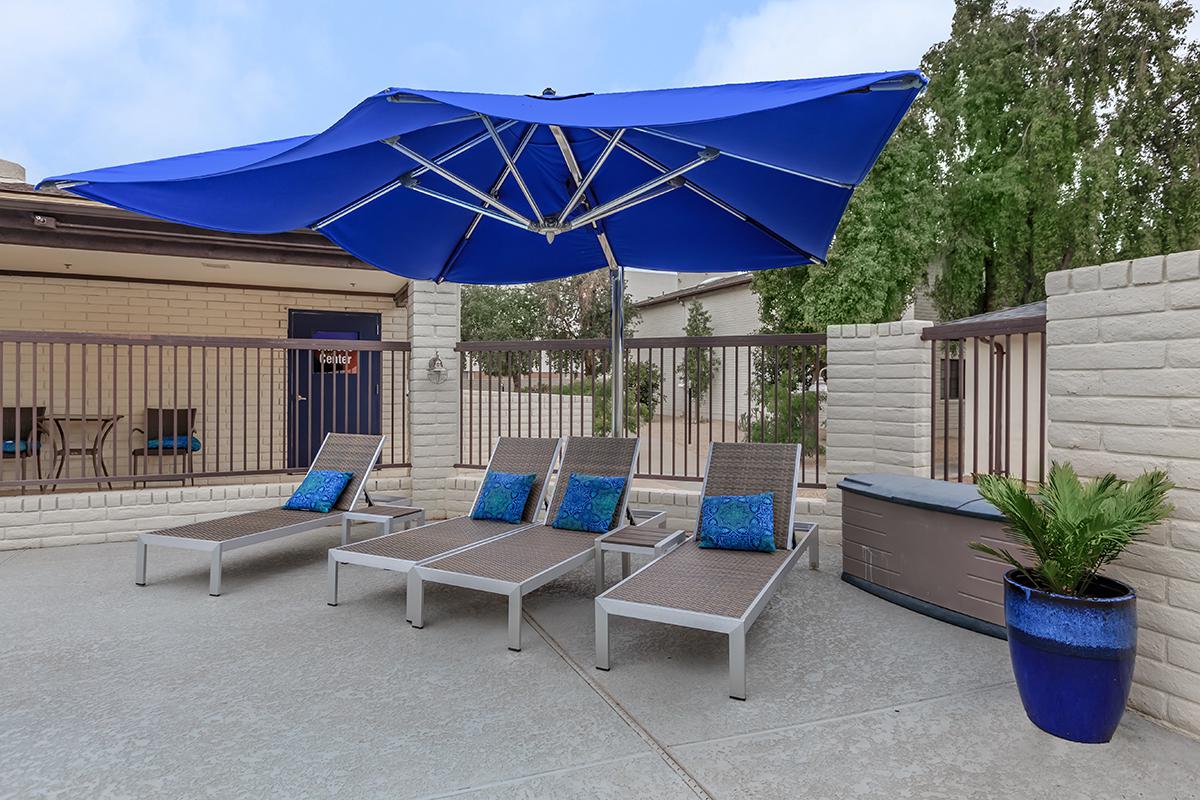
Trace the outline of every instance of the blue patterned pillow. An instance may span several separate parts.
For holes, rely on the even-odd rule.
[[[485,478],[477,500],[470,515],[471,519],[482,520],[493,520],[516,524],[521,521],[526,504],[536,478],[535,474],[513,474],[498,472],[490,472]]]
[[[558,512],[552,524],[554,528],[602,533],[610,530],[627,478],[593,476],[571,473]]]
[[[704,498],[701,511],[699,547],[705,548],[758,551],[771,553],[775,551],[773,493],[764,493],[747,496],[714,496]]]
[[[161,448],[165,450],[182,450],[189,449],[194,452],[199,451],[202,447],[201,442],[197,437],[178,436],[176,437],[168,437],[161,439],[152,438],[147,440],[146,445],[146,449],[151,450],[159,450],[161,441]]]
[[[354,473],[337,471],[317,470],[309,473],[282,508],[289,509],[328,513],[336,503],[350,481]]]

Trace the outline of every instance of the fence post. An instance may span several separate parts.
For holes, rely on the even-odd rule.
[[[841,493],[836,483],[850,473],[885,472],[925,477],[929,474],[931,439],[930,370],[929,343],[921,340],[921,331],[932,322],[906,320],[875,325],[834,325],[827,328],[826,475],[826,518],[822,523],[822,536],[831,544],[841,543]]]
[[[444,518],[448,479],[454,474],[458,454],[459,372],[455,349],[460,329],[460,290],[457,285],[415,281],[411,284],[409,297],[408,332],[411,344],[410,401],[408,405],[411,452],[411,482],[413,503],[424,508],[429,518]],[[437,355],[445,366],[443,383],[431,381],[430,362]]]

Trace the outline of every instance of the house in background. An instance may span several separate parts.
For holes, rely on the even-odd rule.
[[[258,481],[306,466],[327,431],[384,433],[389,441],[380,463],[399,466],[408,462],[405,412],[409,331],[408,280],[362,263],[311,230],[275,235],[239,235],[193,228],[152,219],[54,190],[35,191],[18,165],[0,160],[0,389],[4,447],[0,465],[0,486],[6,491],[109,487],[107,476],[123,478],[190,471],[199,483]],[[287,345],[283,339],[334,340],[336,347]],[[369,342],[358,351],[351,341]]]

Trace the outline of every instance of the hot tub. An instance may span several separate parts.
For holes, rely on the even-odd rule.
[[[982,499],[973,485],[879,473],[867,473],[848,476],[837,484],[843,492],[842,525],[843,581],[888,600],[947,622],[998,637],[1005,638],[1002,579],[1007,566],[967,547],[970,541],[978,541],[1014,549],[1003,531],[1004,518],[994,506]]]

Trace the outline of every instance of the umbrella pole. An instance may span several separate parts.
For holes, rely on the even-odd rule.
[[[624,413],[624,314],[623,302],[625,290],[624,267],[616,264],[609,267],[611,315],[611,346],[610,357],[612,369],[611,381],[612,397],[611,419],[613,437],[617,438],[625,436]]]

